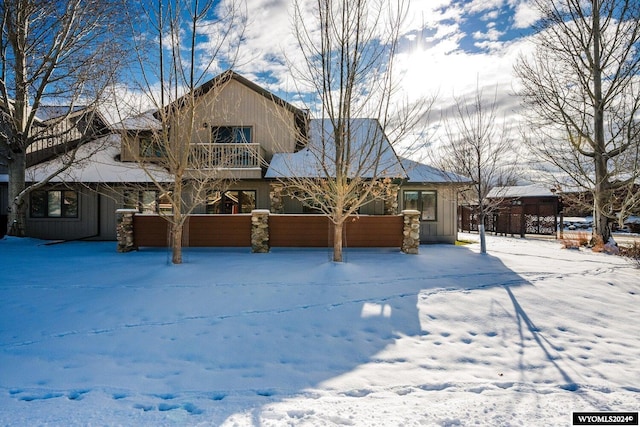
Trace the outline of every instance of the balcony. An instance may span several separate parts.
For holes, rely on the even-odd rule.
[[[226,171],[232,171],[232,175],[237,178],[261,178],[261,169],[264,159],[264,150],[259,143],[199,143],[191,145],[190,161],[191,171],[213,171],[217,172]]]

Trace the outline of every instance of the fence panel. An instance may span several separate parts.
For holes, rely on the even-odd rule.
[[[195,247],[247,247],[251,246],[251,214],[239,214],[237,215],[194,215],[190,216],[188,221],[189,229],[189,235],[188,246]]]
[[[252,222],[249,214],[237,215],[193,215],[189,217],[184,234],[184,247],[250,247]],[[274,247],[328,247],[332,245],[333,237],[333,228],[327,217],[320,215],[279,215],[271,214],[269,218],[269,246]],[[353,216],[345,221],[344,238],[344,247],[401,247],[403,242],[403,228],[404,222],[402,216],[375,216]],[[134,233],[135,245],[139,247],[166,247],[168,243],[168,222],[158,215],[134,215]]]

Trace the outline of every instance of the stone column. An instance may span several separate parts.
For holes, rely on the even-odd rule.
[[[117,237],[117,252],[124,253],[136,250],[134,235],[134,228],[133,219],[135,214],[138,213],[137,209],[119,209],[115,211],[117,216],[116,220],[117,230],[116,228]]]
[[[284,186],[280,184],[271,184],[270,197],[270,212],[280,214],[284,213],[284,203],[283,196]]]
[[[402,252],[409,254],[419,254],[420,234],[420,212],[416,210],[403,210],[402,213],[404,220],[403,235]]]
[[[398,207],[398,186],[394,184],[389,184],[386,190],[386,193],[384,201],[384,215],[396,215]]]
[[[269,244],[269,228],[268,221],[270,212],[267,210],[252,210],[251,214],[252,216],[252,224],[251,237],[252,253],[268,253],[270,249]]]

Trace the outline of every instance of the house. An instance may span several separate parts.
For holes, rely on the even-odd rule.
[[[491,189],[487,195],[488,204],[494,207],[486,219],[485,229],[489,232],[524,236],[526,234],[555,235],[558,228],[558,216],[562,211],[562,204],[560,194],[554,189],[538,184],[517,186],[498,186]],[[460,207],[460,230],[477,230],[477,215],[475,215],[473,206]]]
[[[34,192],[30,195],[27,229],[31,236],[46,239],[85,239],[116,240],[115,210],[124,207],[134,207],[144,213],[155,214],[167,208],[160,190],[153,184],[154,180],[171,184],[173,177],[156,162],[164,155],[162,148],[154,144],[153,133],[161,130],[160,114],[171,113],[170,140],[188,141],[192,160],[197,160],[197,168],[191,173],[209,173],[233,179],[229,187],[223,194],[213,188],[209,197],[194,210],[193,214],[247,214],[256,209],[275,210],[274,189],[281,185],[279,179],[302,173],[316,174],[319,169],[303,159],[310,157],[310,147],[319,141],[317,134],[328,128],[325,120],[309,118],[309,113],[281,99],[233,71],[226,71],[198,88],[191,132],[180,135],[180,121],[186,118],[173,112],[180,111],[180,100],[159,111],[144,114],[113,125],[111,134],[99,137],[81,146],[78,152],[80,161],[53,179],[46,188]],[[380,145],[383,151],[377,167],[396,182],[397,195],[391,204],[376,200],[362,207],[358,215],[378,215],[406,209],[420,210],[422,242],[454,242],[457,236],[456,218],[458,189],[466,180],[396,155],[377,121],[369,119],[354,119],[350,125],[359,129],[357,140],[362,148]],[[55,157],[27,168],[27,180],[38,181],[59,167],[61,160]],[[279,208],[284,214],[311,212],[301,202],[286,197]],[[143,159],[151,165],[145,173],[135,159]]]
[[[38,108],[32,129],[33,142],[26,148],[26,165],[30,167],[66,155],[85,142],[93,140],[109,133],[109,128],[107,122],[97,110],[91,106],[67,106],[61,105],[55,106],[43,105]],[[7,158],[0,151],[0,237],[7,232],[7,215],[9,204],[8,184],[9,180]],[[14,104],[10,103],[8,109],[4,104],[0,105],[0,111],[2,115],[2,121],[12,120],[8,112]]]

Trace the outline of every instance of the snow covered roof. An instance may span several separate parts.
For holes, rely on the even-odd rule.
[[[63,182],[72,183],[76,182],[89,183],[143,183],[152,181],[146,172],[135,162],[123,162],[119,160],[121,142],[119,135],[109,135],[83,145],[78,149],[77,156],[78,161],[68,169],[52,179],[51,182]],[[60,168],[63,161],[62,157],[58,157],[28,168],[26,172],[26,180],[32,182],[41,181]],[[172,177],[161,167],[154,165],[149,165],[148,169],[159,182],[169,182],[173,181]]]
[[[538,184],[530,184],[532,185],[514,186],[507,186],[495,187],[491,189],[486,198],[507,198],[530,197],[552,197],[557,195],[553,192],[552,192],[550,187]]]
[[[140,114],[133,117],[127,118],[116,124],[112,127],[116,129],[133,131],[154,130],[161,130],[161,123],[154,115],[154,111],[151,110]]]
[[[303,149],[295,153],[275,153],[264,177],[268,178],[284,178],[293,177],[322,178],[335,175],[335,145],[332,122],[328,119],[312,119],[310,123],[310,137],[307,146]],[[392,177],[407,177],[406,173],[397,156],[377,120],[373,119],[351,119],[350,126],[353,138],[351,146],[352,155],[351,160],[352,165],[351,176],[357,175],[363,178],[370,178],[383,176]]]
[[[408,182],[413,183],[469,183],[472,181],[468,178],[451,172],[444,171],[428,165],[405,158],[401,158],[401,162],[408,176]]]

